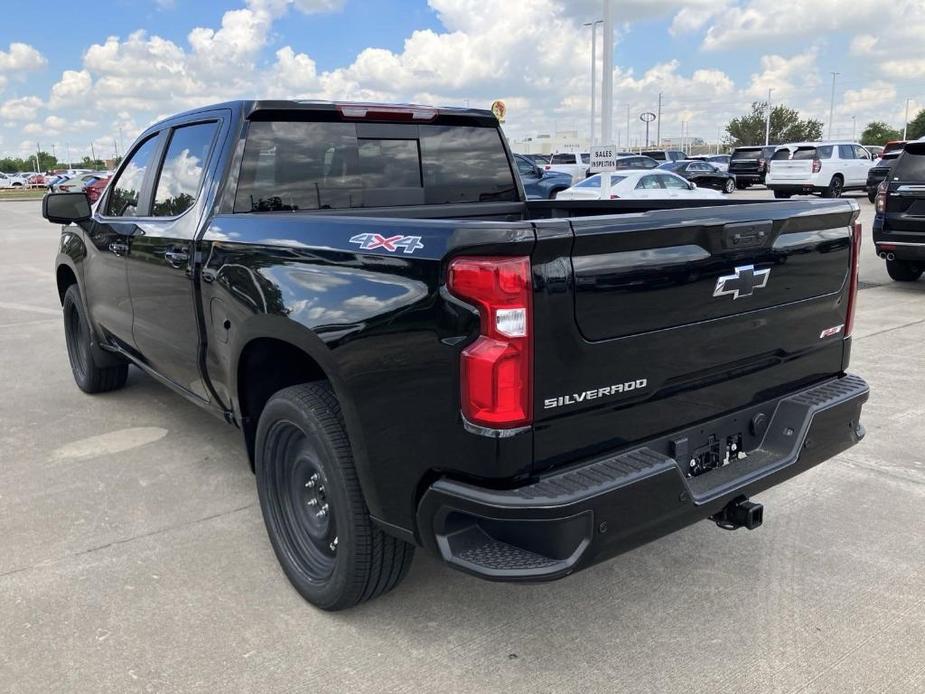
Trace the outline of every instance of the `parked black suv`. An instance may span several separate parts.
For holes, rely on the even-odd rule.
[[[879,186],[875,201],[876,212],[873,227],[873,237],[878,255],[886,261],[888,273],[894,281],[917,281],[925,270],[925,142],[909,142],[896,160],[890,174]]]
[[[732,153],[728,169],[730,174],[735,176],[737,188],[743,189],[753,184],[764,184],[767,171],[768,163],[778,147],[774,146],[745,146],[736,148]]]
[[[882,154],[873,167],[868,170],[866,188],[869,201],[874,203],[879,185],[889,176],[889,174],[903,150],[900,149]]]

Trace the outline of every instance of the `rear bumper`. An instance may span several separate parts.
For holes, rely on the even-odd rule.
[[[746,184],[760,184],[764,183],[765,178],[764,174],[754,173],[756,172],[745,173],[741,173],[733,171],[728,172],[735,177],[737,183]]]
[[[826,186],[819,186],[809,183],[791,183],[769,182],[766,185],[769,190],[795,194],[804,194],[821,193],[826,190]]]
[[[418,526],[423,543],[454,567],[486,579],[505,581],[538,581],[558,579],[713,515],[737,497],[758,493],[820,463],[859,442],[865,433],[858,418],[869,391],[865,381],[849,374],[788,397],[671,434],[630,451],[600,457],[543,477],[527,486],[504,490],[483,488],[446,478],[439,479],[426,490],[418,509]],[[690,479],[681,471],[698,439],[712,432],[722,435],[753,420],[759,412],[769,417],[766,430],[755,440],[761,442],[746,457]]]

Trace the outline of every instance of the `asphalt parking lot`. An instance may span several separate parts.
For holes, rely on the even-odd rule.
[[[869,240],[872,205],[859,196],[865,235],[852,370],[870,381],[872,393],[864,412],[868,438],[849,452],[757,497],[766,506],[763,528],[725,533],[706,521],[555,584],[527,586],[491,584],[460,574],[420,551],[407,580],[392,593],[351,611],[330,615],[311,608],[289,587],[266,540],[251,473],[237,432],[133,369],[125,390],[89,398],[75,387],[68,366],[52,267],[59,229],[40,219],[38,202],[0,202],[0,444],[0,690],[14,692],[96,691],[607,692],[925,692],[925,365],[925,280],[906,286],[890,282]],[[755,189],[734,195],[765,198],[769,192]]]

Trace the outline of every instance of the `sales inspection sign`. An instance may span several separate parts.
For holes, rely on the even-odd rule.
[[[592,146],[590,150],[590,164],[589,169],[590,173],[597,173],[607,171],[616,171],[616,149],[614,145],[599,145],[597,146]]]

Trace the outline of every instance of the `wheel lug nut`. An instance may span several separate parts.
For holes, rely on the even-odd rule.
[[[315,487],[319,479],[318,473],[313,473],[305,484],[305,487],[310,489]]]
[[[312,498],[307,501],[307,505],[311,507],[316,506],[318,502],[316,498]]]
[[[336,548],[338,543],[338,539],[336,536],[330,544],[329,545],[329,550],[333,552]]]
[[[320,510],[316,513],[316,517],[319,518],[323,518],[327,515],[328,509],[328,503],[327,505],[326,503],[321,506]]]

